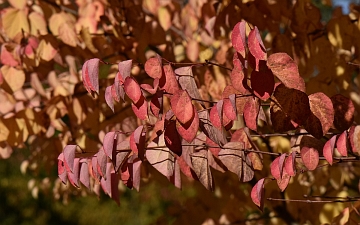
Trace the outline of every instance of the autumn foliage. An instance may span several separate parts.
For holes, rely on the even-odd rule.
[[[330,218],[333,222],[359,219],[359,204],[349,205],[359,200],[357,170],[360,152],[359,85],[360,13],[359,6],[352,5],[349,16],[334,10],[331,20],[325,24],[317,7],[308,1],[297,1],[292,5],[279,0],[271,4],[266,1],[229,1],[213,3],[209,1],[190,1],[185,4],[174,1],[82,1],[58,3],[54,1],[7,1],[1,13],[1,53],[0,92],[1,110],[0,131],[1,157],[8,158],[13,148],[21,148],[30,145],[34,152],[23,164],[22,169],[35,162],[51,167],[57,166],[60,180],[77,188],[85,188],[99,195],[101,190],[120,204],[121,194],[118,187],[120,182],[129,188],[141,191],[141,183],[158,172],[180,190],[184,183],[200,182],[209,192],[227,186],[226,182],[217,182],[217,177],[235,174],[239,183],[250,182],[244,198],[250,199],[249,213],[255,205],[266,214],[267,207],[285,222],[310,220],[317,221],[319,213],[325,211],[326,203],[349,204],[345,207],[336,206],[336,213]],[[255,218],[262,219],[260,211],[245,218],[224,212],[230,222]],[[304,217],[302,209],[310,214],[314,209],[318,214]]]

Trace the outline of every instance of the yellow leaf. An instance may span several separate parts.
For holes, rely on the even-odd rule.
[[[9,134],[9,130],[0,119],[0,142],[8,140],[7,139]]]
[[[30,13],[28,18],[29,18],[31,30],[31,34],[35,36],[39,35],[37,34],[44,35],[48,34],[46,20],[45,22],[44,16],[37,12],[33,12],[31,13]]]
[[[66,13],[62,12],[54,14],[49,18],[49,27],[53,35],[58,36],[59,34],[59,29],[61,25],[67,22],[75,24],[74,23],[76,22],[75,18]]]
[[[48,61],[52,60],[55,56],[57,52],[57,50],[53,47],[51,43],[46,41],[45,39],[44,39],[40,41],[39,46],[37,51],[38,57],[39,57],[43,60]]]
[[[93,53],[97,53],[98,51],[95,47],[92,42],[92,38],[88,27],[84,28],[80,31],[81,38],[83,39],[83,40],[87,48]]]
[[[166,31],[171,27],[171,23],[172,23],[171,19],[171,15],[169,11],[166,7],[159,7],[158,10],[158,16],[159,22],[162,28]]]
[[[77,43],[77,36],[75,32],[75,28],[73,24],[68,22],[64,23],[59,26],[59,36],[62,41],[66,44],[73,47],[76,47]]]
[[[4,85],[6,85],[10,88],[12,92],[14,92],[20,89],[23,85],[25,81],[25,74],[23,70],[19,70],[9,66],[5,65],[0,69],[4,79],[4,83],[0,86],[4,87]]]
[[[6,10],[5,8],[2,18],[2,24],[6,33],[10,39],[17,37],[15,36],[22,32],[22,29],[25,33],[29,33],[29,24],[27,20],[27,16],[25,11],[23,10],[16,9],[12,8],[7,8]]]
[[[24,9],[26,5],[27,1],[28,0],[8,0],[8,1],[14,8],[19,9]]]

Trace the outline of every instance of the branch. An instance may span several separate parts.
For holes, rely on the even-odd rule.
[[[360,198],[352,198],[344,200],[339,199],[329,200],[312,200],[306,199],[308,200],[294,199],[287,199],[271,198],[267,198],[267,200],[272,201],[290,202],[294,202],[311,203],[337,203],[335,202],[342,203],[355,202],[360,200]]]

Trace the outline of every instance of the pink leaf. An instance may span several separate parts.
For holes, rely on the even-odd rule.
[[[171,94],[175,94],[176,93],[180,90],[178,82],[176,78],[176,76],[171,65],[164,65],[163,68],[165,76],[162,76],[159,81],[159,86],[161,90],[165,90],[167,92]]]
[[[246,22],[244,21],[240,21],[242,22],[238,22],[234,27],[232,31],[231,37],[231,41],[233,46],[235,50],[241,54],[243,58],[245,58],[246,50]]]
[[[133,152],[137,154],[142,161],[144,160],[146,135],[145,136],[144,130],[144,126],[142,125],[138,127],[137,127],[130,137],[130,147]]]
[[[109,86],[108,86],[105,91],[105,100],[107,104],[114,113],[114,101],[112,93],[112,89],[113,85]]]
[[[294,176],[296,175],[295,160],[296,156],[296,152],[294,150],[285,160],[285,164],[284,168],[286,172],[289,176]]]
[[[80,174],[80,181],[83,185],[89,189],[90,189],[90,185],[89,172],[87,161],[87,159],[83,159],[79,161],[81,162]]]
[[[106,155],[112,160],[113,153],[114,149],[116,146],[116,132],[112,131],[113,132],[108,132],[105,136],[103,142],[103,148]]]
[[[279,163],[278,161],[279,167],[280,177],[282,180],[283,176],[284,163],[285,161],[286,155],[284,152],[279,158]]]
[[[74,160],[74,164],[73,171],[67,173],[68,177],[68,178],[70,182],[74,187],[78,188],[80,187],[79,182],[80,169],[80,165],[79,163],[80,159],[79,158],[75,158]]]
[[[251,74],[251,86],[254,92],[254,94],[262,100],[265,101],[269,99],[273,92],[275,83],[274,78],[274,76],[271,71],[272,70],[267,69],[258,71],[253,70]]]
[[[323,148],[323,154],[325,158],[329,163],[331,166],[333,162],[333,152],[335,147],[335,143],[336,141],[337,135],[333,135],[325,144]]]
[[[256,61],[256,65],[254,69],[257,71],[259,71],[259,61],[262,60],[266,60],[267,58],[267,53],[264,45],[261,38],[258,28],[257,29],[256,25],[254,29],[250,31],[248,38],[248,45],[251,55],[253,55]]]
[[[100,60],[97,58],[92,58],[94,59],[87,60],[84,64],[82,68],[82,77],[84,85],[86,89],[90,94],[92,90],[99,94],[99,79],[98,81],[99,73],[99,64]]]
[[[263,209],[264,201],[264,178],[263,178],[259,180],[252,189],[251,192],[251,198],[255,205],[256,204],[262,212]]]
[[[312,170],[316,169],[319,162],[319,154],[317,150],[314,148],[305,146],[303,147],[302,147],[300,152],[301,156],[301,158],[303,162],[307,169],[311,171]]]
[[[68,167],[69,171],[73,172],[74,165],[74,161],[76,149],[77,146],[75,145],[67,145],[63,150],[64,159],[65,167]]]
[[[19,66],[19,62],[15,60],[15,59],[11,53],[12,52],[7,51],[5,44],[4,43],[1,47],[0,60],[1,63],[5,65],[8,65],[12,67],[16,67],[18,64]]]
[[[260,108],[260,104],[258,99],[256,98],[251,98],[245,103],[244,110],[244,119],[247,127],[252,130],[256,131],[257,129],[257,120]]]
[[[348,147],[347,135],[347,131],[346,130],[344,131],[339,135],[338,134],[338,138],[336,142],[336,146],[338,151],[342,156],[346,156],[348,155],[347,151]]]
[[[114,86],[115,91],[117,98],[113,98],[115,99],[119,99],[121,98],[124,102],[125,98],[125,93],[123,85],[124,81],[122,78],[120,73],[118,72],[115,77],[113,86]]]
[[[132,60],[125,60],[127,61],[123,61],[118,64],[118,69],[123,81],[127,79],[126,78],[130,76],[132,67]]]
[[[281,179],[280,166],[279,162],[280,158],[281,157],[277,157],[271,164],[270,167],[272,176],[277,180],[280,180]]]
[[[142,93],[139,84],[131,77],[127,77],[125,80],[124,84],[124,88],[125,92],[132,101],[134,103],[139,103],[137,102],[141,99]]]
[[[231,120],[235,120],[237,119],[236,108],[235,98],[235,94],[229,96],[229,99],[226,99],[228,98],[223,99],[223,111],[226,117],[230,119]],[[232,96],[232,100],[230,100],[230,96]]]
[[[97,169],[100,175],[106,179],[106,171],[107,157],[105,153],[103,148],[100,148],[100,150],[98,152],[96,156],[97,156]]]
[[[173,95],[170,101],[172,109],[174,113],[177,118],[182,124],[186,124],[189,121],[194,117],[194,112],[193,107],[190,96],[188,95],[187,91],[181,90],[179,91]]]
[[[144,67],[145,67],[145,72],[151,77],[155,79],[157,78],[161,78],[163,76],[162,61],[161,57],[159,55],[155,55],[157,56],[151,58],[147,60]]]
[[[140,174],[141,176],[141,167],[142,161],[138,158],[133,155],[133,156],[129,158],[128,163],[128,168],[131,181],[132,179],[132,184],[134,188],[138,191],[139,191],[140,187],[140,183],[141,179]]]
[[[138,118],[142,120],[146,120],[148,116],[148,106],[147,101],[146,101],[144,96],[142,94],[138,102],[136,103],[131,103],[132,109],[134,113]]]
[[[277,180],[277,183],[282,193],[285,190],[289,183],[291,176],[290,178],[289,173],[288,175],[285,169],[282,177],[280,180]]]
[[[58,175],[61,181],[65,184],[66,184],[67,180],[67,176],[64,160],[64,155],[62,152],[58,157]]]
[[[349,136],[352,152],[355,153],[360,154],[360,127],[358,124],[357,126],[353,126],[351,127],[349,132]]]
[[[123,164],[127,158],[131,151],[130,150],[130,145],[129,140],[125,140],[123,141],[118,143],[116,147],[116,154],[115,159],[113,156],[113,160],[112,160],[114,168],[114,169],[117,173],[119,169]],[[131,137],[130,138],[131,140]]]
[[[194,116],[192,120],[185,124],[183,124],[177,121],[176,126],[177,130],[182,138],[186,140],[188,143],[192,142],[194,138],[195,138],[199,128],[199,117],[195,107],[193,105]]]
[[[181,180],[180,167],[178,161],[178,157],[176,157],[175,160],[174,172],[169,178],[168,176],[168,180],[178,188],[181,189],[182,183],[181,185]]]

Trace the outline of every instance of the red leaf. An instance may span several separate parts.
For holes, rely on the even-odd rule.
[[[192,165],[195,172],[199,180],[203,185],[206,189],[213,191],[214,187],[213,179],[211,171],[208,164],[207,154],[207,150],[200,150],[200,151],[190,154]]]
[[[193,105],[194,115],[194,116],[192,120],[185,124],[183,124],[177,121],[176,126],[177,130],[181,137],[187,141],[188,143],[192,142],[194,138],[195,138],[199,128],[199,117],[195,107]]]
[[[275,83],[274,79],[274,75],[272,74],[271,70],[267,69],[266,70],[262,70],[258,71],[253,70],[251,74],[251,86],[254,92],[254,94],[262,100],[265,101],[269,99],[273,92]]]
[[[118,64],[118,67],[119,73],[123,81],[127,79],[126,78],[130,76],[132,67],[132,60],[125,60],[127,61],[123,61]]]
[[[181,90],[177,91],[172,97],[170,101],[172,109],[176,117],[182,124],[186,124],[189,121],[194,117],[194,112],[193,107],[190,96],[188,95],[187,91]]]
[[[305,127],[307,131],[315,137],[319,139],[326,134],[332,125],[334,120],[334,112],[333,105],[330,98],[325,95],[324,93],[319,92],[309,95],[310,108],[311,112],[307,120],[306,119]]]
[[[233,46],[235,50],[241,54],[244,59],[246,56],[246,22],[244,21],[240,21],[242,22],[238,22],[234,27],[232,31],[231,37],[231,41]]]
[[[212,140],[219,145],[223,145],[227,142],[225,134],[216,128],[214,126],[211,122],[209,117],[210,117],[208,112],[207,110],[205,111],[206,110],[198,112],[200,125],[199,123],[200,128],[204,133],[204,134]]]
[[[296,63],[290,56],[285,53],[276,53],[271,55],[270,55],[267,61],[267,65],[271,70],[273,73],[286,87],[296,89],[300,91],[305,92],[305,83],[303,79],[299,74],[298,68]]]
[[[243,110],[246,103],[248,99],[253,98],[250,96],[237,96],[235,101],[237,110],[236,110],[238,114],[243,115]],[[233,94],[241,95],[241,93],[234,88],[235,87],[231,85],[227,85],[224,90],[222,96],[223,99],[228,98],[229,98],[230,95],[235,95]]]
[[[255,57],[256,61],[256,68],[254,68],[257,72],[259,69],[259,65],[258,65],[260,60],[266,60],[267,58],[267,53],[264,45],[261,38],[258,28],[257,29],[256,25],[254,29],[250,31],[248,38],[248,45],[250,53]]]
[[[114,101],[112,93],[112,89],[113,85],[109,86],[108,86],[105,91],[105,100],[107,104],[114,113]]]
[[[176,156],[177,162],[178,164],[182,173],[187,177],[192,180],[197,179],[197,178],[195,173],[191,168],[186,162],[183,157],[184,153],[181,157]]]
[[[145,68],[145,72],[151,77],[155,79],[157,78],[161,78],[163,74],[162,64],[162,60],[160,56],[159,55],[155,55],[157,56],[151,58],[146,61],[144,68]]]
[[[113,98],[115,99],[119,99],[121,98],[124,102],[125,98],[125,93],[123,85],[124,81],[121,76],[120,72],[118,72],[115,77],[114,82],[114,87],[117,98]]]
[[[72,172],[73,172],[74,165],[74,161],[76,148],[78,146],[74,145],[67,145],[63,150],[64,159],[65,167],[69,167],[66,169]]]
[[[89,172],[88,166],[87,159],[83,159],[79,161],[81,162],[80,174],[80,181],[83,185],[89,189],[90,189],[90,185]]]
[[[15,67],[19,65],[19,62],[15,60],[15,59],[11,52],[8,51],[5,45],[7,44],[3,44],[1,47],[0,60],[1,63],[5,65],[8,65],[12,67]]]
[[[132,185],[139,193],[140,186],[141,176],[141,167],[142,161],[134,155],[131,157],[130,157],[127,164],[131,181],[132,181]]]
[[[244,110],[244,119],[247,127],[252,130],[256,131],[257,129],[257,119],[259,112],[260,108],[260,104],[258,99],[256,98],[251,98],[245,103]]]
[[[303,162],[307,169],[311,171],[312,170],[316,169],[319,162],[319,154],[317,150],[314,148],[305,146],[303,147],[302,147],[300,152],[301,156],[301,158]]]
[[[111,131],[113,132],[108,132],[105,136],[103,142],[103,148],[106,155],[111,159],[112,159],[114,148],[115,147],[114,144],[116,144],[116,132],[115,132]]]
[[[264,201],[264,178],[263,178],[259,180],[252,189],[251,192],[251,198],[255,205],[256,204],[262,212],[263,209]]]
[[[344,132],[339,135],[338,134],[338,138],[336,142],[336,146],[338,151],[342,156],[346,156],[348,155],[347,151],[348,147],[347,136],[347,131],[342,131]]]
[[[279,162],[280,158],[281,157],[277,157],[271,164],[270,167],[272,176],[277,180],[280,180],[281,179],[280,166]]]
[[[179,156],[181,156],[182,150],[182,146],[180,138],[178,132],[176,128],[176,122],[175,120],[171,120],[167,125],[164,132],[164,138],[166,146],[173,152]]]
[[[211,108],[210,113],[210,120],[213,125],[219,129],[221,129],[222,125],[218,111],[216,106],[217,104],[217,103]]]
[[[349,136],[352,152],[355,153],[360,154],[360,126],[358,125],[356,126],[352,126],[349,132]]]
[[[99,64],[100,60],[98,58],[94,58],[89,60],[88,60],[83,64],[82,71],[82,79],[85,87],[88,92],[91,93],[91,91],[94,91],[99,94],[99,79],[98,81],[99,73]]]
[[[279,158],[279,163],[278,161],[279,167],[280,177],[281,179],[283,178],[283,174],[284,164],[286,155],[284,152]]]
[[[132,105],[132,109],[134,113],[138,118],[142,120],[146,120],[148,116],[148,109],[147,102],[142,94],[138,102],[134,104],[133,102]]]
[[[214,156],[218,158],[218,155],[221,149],[219,145],[214,142],[208,137],[206,137],[206,142],[205,142],[208,147],[208,149]]]
[[[223,98],[223,112],[225,115],[225,116],[231,120],[236,120],[237,118],[235,98],[235,94],[229,96],[229,99],[225,98],[224,100]],[[232,96],[232,100],[230,100],[230,96]]]
[[[348,98],[340,94],[338,94],[330,98],[333,104],[334,110],[334,124],[335,128],[339,130],[341,132],[348,129],[353,123],[354,117],[355,108],[353,102]]]
[[[176,78],[176,76],[171,65],[164,65],[163,68],[165,75],[166,76],[161,77],[159,81],[159,85],[161,89],[161,90],[165,90],[167,93],[174,94],[178,92],[180,90],[178,82]]]
[[[251,149],[252,147],[252,146],[245,131],[244,132],[244,128],[241,128],[237,130],[232,134],[231,139],[230,141],[233,142],[240,142],[244,144],[244,148],[247,149]]]
[[[333,135],[325,144],[323,148],[323,154],[325,158],[329,163],[331,166],[333,162],[333,152],[335,147],[335,143],[336,141],[337,135]]]
[[[159,90],[153,96],[150,103],[150,109],[154,116],[158,118],[161,118],[163,109],[163,91]]]
[[[295,160],[296,156],[296,152],[294,151],[290,154],[292,155],[287,156],[287,158],[285,160],[285,164],[284,168],[286,172],[289,176],[294,176],[296,175]]]
[[[222,148],[218,156],[221,161],[229,170],[230,171],[236,174],[239,178],[239,180],[241,180],[243,175],[243,162],[245,161],[244,146],[242,143],[238,142],[227,142]]]
[[[64,155],[62,152],[58,157],[58,175],[61,181],[65,184],[66,184],[67,180],[67,176],[64,160]]]
[[[142,125],[138,127],[137,127],[130,137],[130,147],[133,152],[137,154],[142,161],[144,160],[146,135],[145,136],[144,130],[144,126]]]
[[[172,175],[174,171],[174,154],[166,147],[158,147],[160,146],[164,146],[165,144],[164,138],[164,134],[159,135],[159,139],[158,143],[152,142],[148,144],[146,152],[146,157],[150,164],[161,173],[165,176],[168,177]]]
[[[139,103],[137,102],[141,99],[142,93],[139,84],[131,77],[127,77],[125,80],[124,84],[124,88],[125,92],[132,101],[134,103]]]

